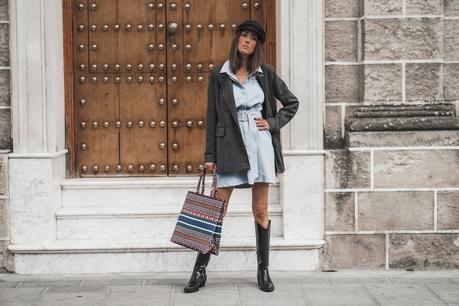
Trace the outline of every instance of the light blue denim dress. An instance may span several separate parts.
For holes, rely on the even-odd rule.
[[[274,150],[272,145],[271,134],[268,130],[259,130],[254,119],[257,118],[262,118],[262,110],[264,98],[264,93],[255,76],[255,73],[250,74],[247,80],[242,85],[239,81],[236,76],[231,70],[229,61],[226,61],[222,67],[219,73],[227,73],[232,81],[233,85],[233,90],[239,124],[245,147],[248,155],[250,166],[250,170],[232,174],[217,174],[217,187],[223,187],[234,186],[237,188],[248,188],[256,182],[275,183],[276,181],[274,154]],[[257,71],[263,73],[260,66]]]

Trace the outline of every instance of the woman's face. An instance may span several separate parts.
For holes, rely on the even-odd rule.
[[[238,45],[238,50],[240,54],[244,57],[244,56],[248,56],[254,53],[258,40],[257,35],[251,31],[243,30],[239,38]]]

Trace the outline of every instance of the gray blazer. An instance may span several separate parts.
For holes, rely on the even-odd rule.
[[[221,65],[211,70],[208,87],[208,97],[205,158],[205,162],[213,162],[217,164],[217,172],[221,174],[226,173],[234,173],[250,169],[249,159],[245,148],[239,126],[233,91],[232,82],[227,74],[220,73]],[[264,92],[265,98],[263,105],[262,115],[269,123],[275,157],[275,167],[277,174],[285,171],[280,138],[280,129],[292,119],[298,109],[299,103],[297,98],[277,75],[273,67],[266,64],[261,64],[262,72],[256,72],[256,78]],[[279,100],[283,107],[277,112],[275,97]]]

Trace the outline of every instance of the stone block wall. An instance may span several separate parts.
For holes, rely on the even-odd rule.
[[[7,252],[6,250],[9,239],[8,218],[8,213],[7,209],[9,205],[8,186],[8,154],[12,149],[11,126],[10,86],[10,71],[9,48],[9,25],[8,0],[0,0],[0,271],[5,270],[7,265]]]
[[[459,1],[453,0],[325,0],[325,19],[326,105],[325,144],[327,148],[344,148],[344,119],[352,112],[353,106],[367,103],[376,104],[413,104],[450,102],[459,105]]]
[[[337,150],[329,150],[326,162],[326,192],[325,197],[326,239],[328,244],[325,250],[323,268],[389,268],[424,269],[459,268],[459,130],[449,131],[354,132],[349,133],[347,144],[349,149]],[[427,144],[423,146],[408,146],[404,144],[414,140]]]
[[[326,181],[325,208],[327,245],[324,251],[323,268],[430,269],[459,268],[459,123],[455,110],[459,105],[459,0],[325,0],[326,111],[325,115]]]

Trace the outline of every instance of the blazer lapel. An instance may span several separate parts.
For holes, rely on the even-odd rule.
[[[264,93],[265,98],[264,101],[264,105],[263,109],[265,110],[267,116],[272,116],[272,107],[270,103],[270,99],[268,99],[269,95],[268,88],[267,79],[265,73],[256,73],[256,78],[262,89]]]
[[[237,126],[238,126],[238,121],[236,111],[236,107],[233,90],[233,86],[232,82],[229,77],[225,72],[225,74],[221,73],[222,74],[219,74],[220,81],[224,102],[224,103],[230,112]]]

